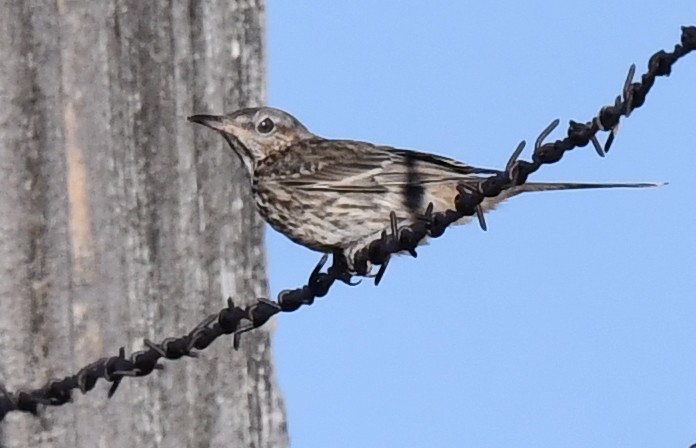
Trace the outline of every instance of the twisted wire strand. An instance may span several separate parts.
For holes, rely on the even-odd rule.
[[[635,66],[630,67],[621,94],[615,99],[614,104],[602,107],[594,118],[584,124],[570,120],[566,137],[552,142],[543,143],[560,122],[555,120],[541,132],[535,142],[531,162],[518,159],[525,146],[525,141],[519,144],[510,157],[502,174],[494,175],[480,181],[475,188],[459,187],[452,209],[442,213],[432,213],[432,205],[426,212],[427,220],[412,226],[397,228],[394,218],[390,230],[355,254],[354,264],[360,274],[367,274],[369,263],[381,266],[374,283],[379,283],[392,254],[405,251],[415,257],[418,242],[427,237],[436,238],[442,235],[447,227],[462,217],[476,215],[481,226],[485,231],[486,225],[480,205],[484,198],[497,196],[505,190],[522,184],[542,166],[558,162],[567,151],[586,146],[591,143],[598,155],[603,157],[610,150],[621,118],[629,116],[636,109],[642,106],[657,77],[670,75],[673,64],[696,48],[696,26],[682,27],[681,41],[672,52],[659,51],[649,59],[647,72],[642,75],[639,82],[634,82]],[[73,389],[86,393],[93,389],[100,378],[111,383],[107,396],[112,397],[125,377],[144,377],[164,367],[158,362],[162,359],[174,360],[184,357],[197,357],[196,351],[204,350],[222,335],[233,334],[235,348],[239,347],[241,335],[263,325],[278,312],[292,312],[326,295],[336,280],[353,285],[344,259],[335,255],[331,265],[326,272],[322,272],[329,255],[324,255],[311,273],[306,285],[300,288],[279,292],[276,302],[260,297],[255,303],[242,307],[235,305],[232,299],[228,299],[226,307],[217,313],[209,315],[187,334],[179,337],[169,337],[158,343],[145,339],[143,343],[146,348],[126,356],[124,347],[119,348],[117,355],[99,359],[85,366],[73,375],[52,379],[38,389],[10,392],[0,383],[0,422],[9,412],[20,411],[38,415],[39,405],[59,406],[70,402]],[[599,143],[597,134],[601,131],[610,132],[604,146]]]

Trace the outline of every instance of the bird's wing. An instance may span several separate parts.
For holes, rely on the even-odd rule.
[[[301,142],[285,150],[283,155],[278,156],[281,160],[274,161],[266,166],[276,166],[272,176],[259,176],[271,183],[276,182],[283,185],[306,190],[322,190],[372,193],[385,192],[391,187],[412,184],[419,185],[434,184],[455,181],[477,180],[476,174],[495,174],[496,170],[473,167],[448,158],[420,152],[373,145],[368,143],[345,140],[313,140],[305,142]]]

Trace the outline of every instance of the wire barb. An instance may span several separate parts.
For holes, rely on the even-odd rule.
[[[625,117],[629,118],[633,110],[633,92],[632,88],[633,84],[633,79],[635,75],[636,65],[632,64],[629,69],[624,85],[623,92],[623,98],[625,105]]]
[[[523,151],[526,145],[526,143],[523,139],[517,146],[508,160],[505,169],[505,171],[509,174],[512,172],[517,162],[519,157]]]
[[[556,128],[559,125],[560,121],[559,119],[555,119],[543,130],[541,132],[535,141],[534,147],[536,151],[541,148],[544,141]]]

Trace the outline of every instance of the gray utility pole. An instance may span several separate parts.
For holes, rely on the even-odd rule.
[[[160,2],[136,0],[0,0],[0,265],[0,381],[11,390],[39,387],[51,377],[62,377],[103,356],[113,356],[123,344],[128,353],[143,348],[142,338],[157,340],[186,333],[208,314],[219,310],[230,295],[238,305],[266,295],[262,226],[250,199],[248,181],[238,159],[216,134],[185,120],[192,113],[218,113],[264,102],[264,8],[260,0],[228,0]],[[43,409],[39,418],[14,411],[0,424],[1,447],[287,447],[285,415],[271,365],[268,328],[245,334],[239,352],[233,352],[231,336],[217,341],[196,360],[165,361],[165,370],[144,378],[125,379],[114,398],[107,400],[108,383],[101,383],[88,395],[75,394],[74,404]]]

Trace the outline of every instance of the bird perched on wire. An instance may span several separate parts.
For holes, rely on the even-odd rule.
[[[399,227],[411,225],[422,219],[430,203],[435,214],[453,208],[458,183],[475,187],[481,177],[500,173],[496,170],[471,166],[452,159],[428,153],[382,146],[360,141],[326,139],[313,134],[293,116],[279,109],[262,107],[242,109],[226,115],[193,115],[187,119],[218,131],[226,140],[245,166],[251,180],[253,195],[260,214],[273,228],[299,244],[316,251],[344,256],[350,275],[366,275],[356,271],[353,264],[354,254],[391,228],[394,215]],[[530,183],[506,189],[498,196],[484,199],[481,205],[483,212],[489,211],[502,201],[523,192],[577,189],[626,187],[633,188],[658,186],[652,183]],[[471,217],[464,217],[456,223],[467,223]]]

